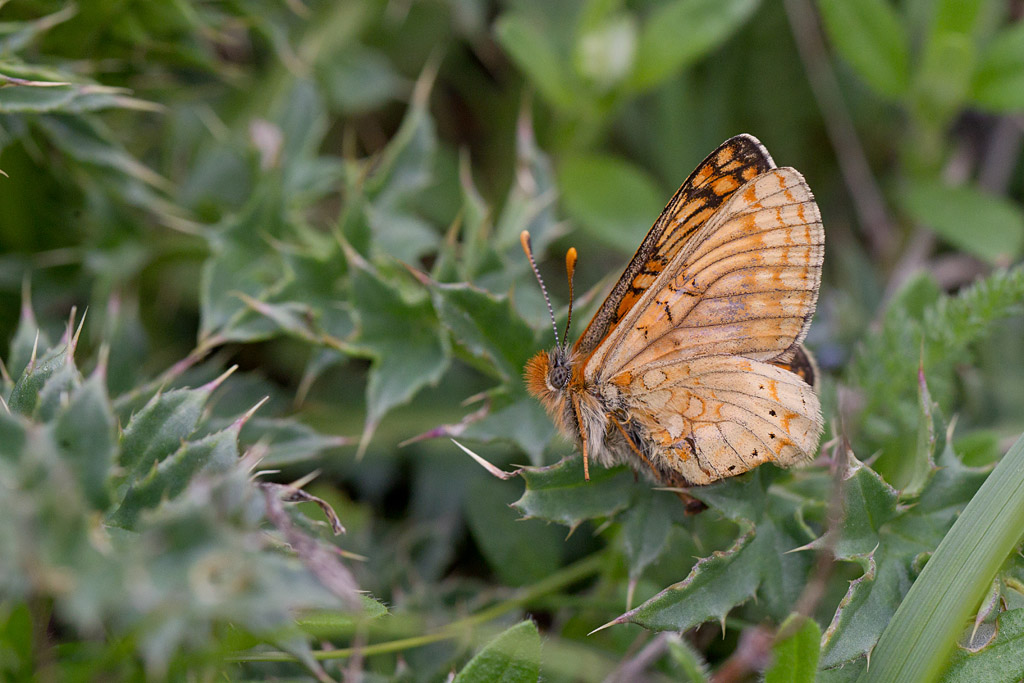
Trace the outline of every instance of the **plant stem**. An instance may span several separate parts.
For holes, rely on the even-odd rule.
[[[356,654],[368,656],[406,650],[458,637],[474,626],[485,623],[519,607],[526,605],[548,594],[558,591],[598,572],[604,562],[604,552],[597,552],[555,572],[533,585],[518,591],[516,595],[464,618],[451,623],[429,634],[361,646],[314,652],[314,658],[321,661],[347,658]],[[230,660],[240,662],[277,662],[298,661],[293,655],[282,652],[266,652],[234,657]]]

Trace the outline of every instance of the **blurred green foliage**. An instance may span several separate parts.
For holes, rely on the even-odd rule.
[[[947,633],[916,644],[943,680],[1014,680],[1024,594],[1018,454],[1008,443],[1024,429],[1024,269],[1024,130],[1024,7],[992,0],[628,0],[389,0],[63,2],[25,0],[0,6],[0,325],[5,349],[0,398],[0,677],[25,680],[291,677],[482,681],[694,680],[762,667],[767,680],[856,680],[872,653],[895,662],[939,594],[956,603]],[[780,165],[799,168],[817,195],[826,229],[825,281],[808,344],[820,359],[827,431],[819,460],[786,473],[769,467],[692,492],[710,509],[687,517],[675,497],[620,469],[592,471],[592,480],[519,379],[526,358],[552,343],[546,308],[517,241],[526,228],[540,257],[579,248],[577,324],[591,313],[678,183],[720,141],[743,131],[760,137]],[[967,529],[987,529],[984,562],[948,545]],[[541,261],[556,303],[567,298],[559,257]],[[495,479],[444,437],[453,437],[510,474]],[[332,507],[346,533],[332,535]]]

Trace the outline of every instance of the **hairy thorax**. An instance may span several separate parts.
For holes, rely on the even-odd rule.
[[[636,453],[637,444],[646,449],[651,442],[646,433],[646,429],[632,420],[623,402],[619,388],[614,383],[594,384],[585,382],[582,365],[571,351],[557,348],[539,352],[527,363],[524,374],[528,391],[540,401],[561,432],[587,452],[587,456],[606,468],[624,462],[664,483],[675,483],[676,477],[658,467],[655,474],[641,460],[658,460],[656,453]]]

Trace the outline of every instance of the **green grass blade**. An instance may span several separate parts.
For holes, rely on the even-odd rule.
[[[1024,435],[1014,444],[969,503],[963,513],[943,539],[887,626],[872,654],[869,668],[859,680],[865,682],[920,682],[936,680],[945,667],[958,636],[988,589],[999,568],[1020,541],[1024,527]]]

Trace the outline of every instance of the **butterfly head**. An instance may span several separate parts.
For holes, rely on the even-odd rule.
[[[524,230],[521,235],[521,243],[539,283],[551,318],[555,339],[555,347],[549,351],[540,351],[527,362],[524,373],[528,391],[540,400],[550,413],[557,416],[564,412],[565,400],[572,376],[574,363],[574,354],[569,345],[568,337],[571,321],[573,297],[573,277],[577,256],[575,248],[569,249],[566,256],[566,266],[569,278],[570,299],[564,341],[560,343],[552,307],[542,279],[533,257],[528,233]]]
[[[573,360],[571,352],[563,347],[557,346],[549,351],[540,351],[529,360],[524,371],[526,385],[529,392],[540,400],[551,413],[559,413],[565,399],[572,375]]]

